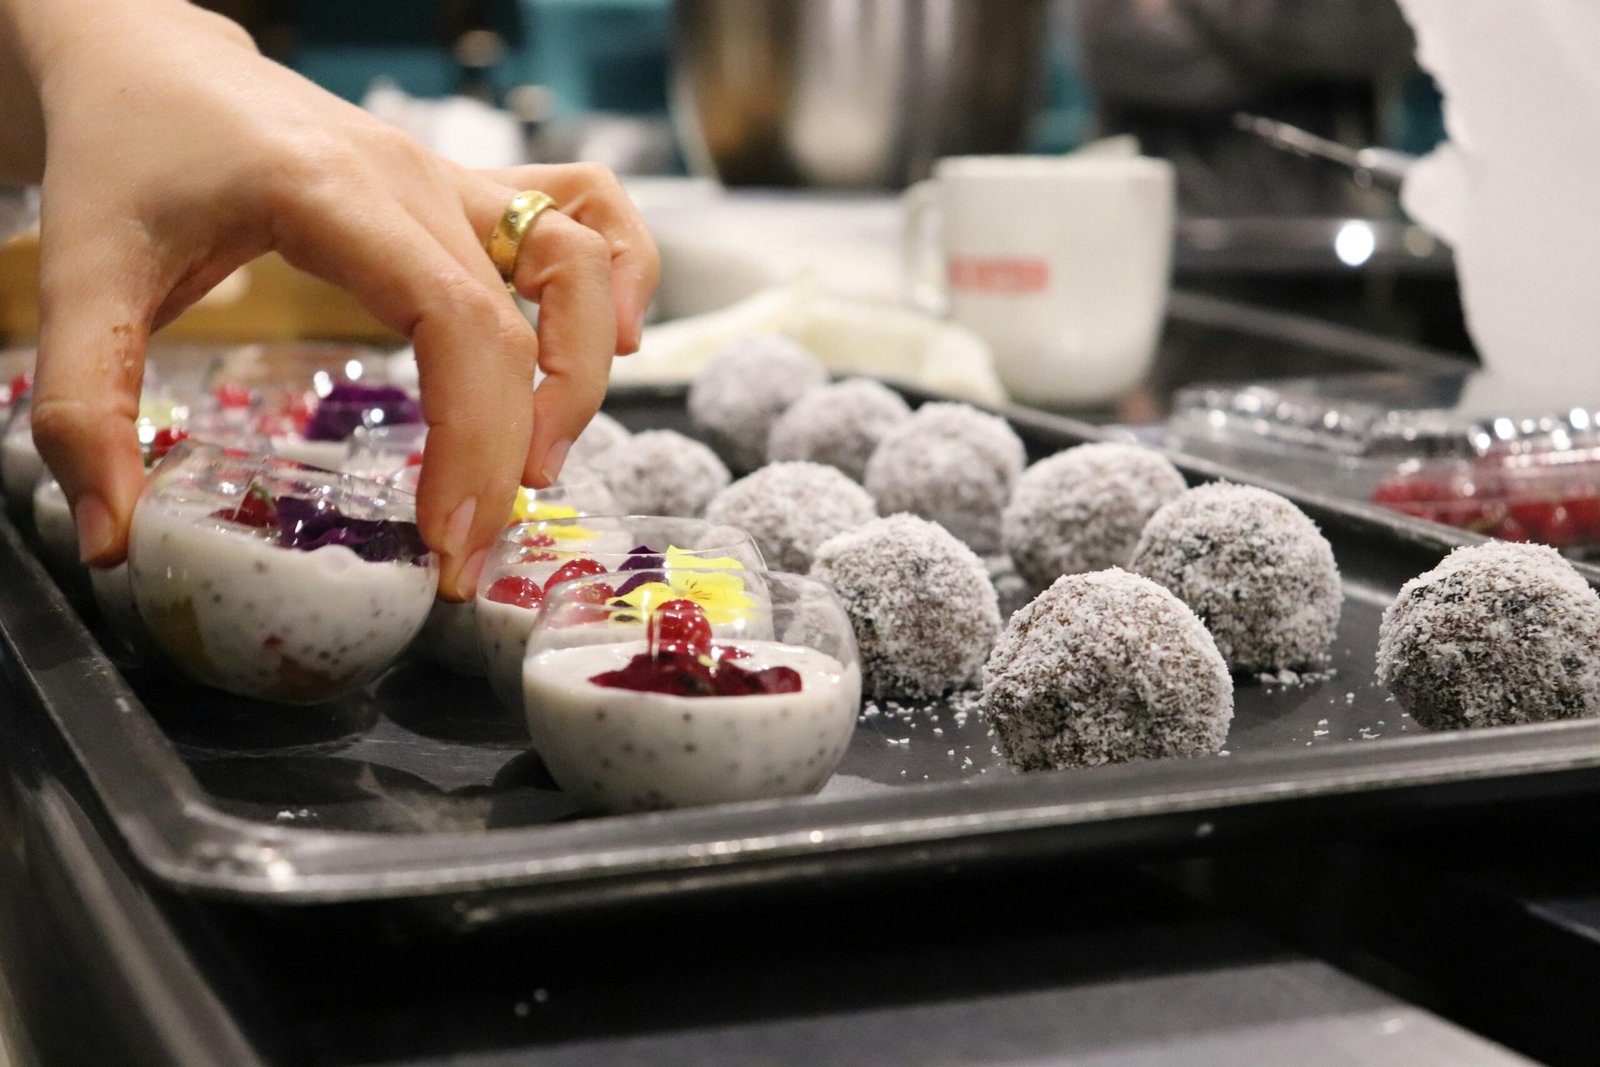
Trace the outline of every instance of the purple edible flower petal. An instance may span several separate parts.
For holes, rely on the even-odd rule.
[[[330,545],[343,545],[368,562],[418,561],[429,552],[415,523],[405,521],[360,519],[345,515],[326,501],[283,495],[276,500],[276,519],[280,532],[281,547],[309,552]]]
[[[658,568],[664,567],[664,558],[660,553],[646,545],[639,545],[629,551],[628,556],[617,568],[617,572],[635,572],[615,591],[618,597],[625,596],[640,586],[652,582],[665,582],[665,575]]]
[[[305,428],[304,437],[309,440],[338,441],[346,439],[358,428],[365,425],[391,425],[414,424],[424,421],[420,406],[403,388],[392,385],[371,385],[348,381],[335,384],[329,394],[318,403]]]
[[[660,553],[646,545],[641,545],[629,550],[629,558],[618,566],[617,571],[629,571],[645,569],[656,569],[664,566],[664,559]]]
[[[624,597],[640,586],[654,582],[666,582],[666,576],[664,572],[658,571],[636,571],[616,589],[615,596]],[[619,568],[619,571],[627,569],[625,565]]]

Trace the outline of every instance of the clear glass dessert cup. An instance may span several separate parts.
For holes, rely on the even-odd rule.
[[[703,571],[761,571],[766,565],[750,534],[738,528],[694,519],[651,516],[599,516],[530,521],[509,526],[492,546],[475,598],[478,641],[486,674],[498,698],[509,710],[520,712],[522,705],[521,671],[527,640],[546,592],[561,582],[585,575],[627,573],[616,581],[618,589],[656,577],[685,586],[696,580],[693,574]]]
[[[816,581],[789,573],[745,572],[742,592],[693,598],[673,588],[638,588],[630,595],[617,595],[604,574],[563,583],[548,592],[527,642],[522,676],[523,710],[535,749],[558,784],[587,812],[626,812],[812,794],[826,784],[850,743],[860,708],[861,674],[851,623],[835,593]],[[729,573],[701,572],[720,581]]]
[[[418,658],[467,676],[484,676],[485,670],[479,647],[475,601],[455,602],[438,598],[410,651]],[[541,521],[614,514],[618,508],[606,484],[595,474],[573,470],[571,479],[565,477],[546,489],[519,488],[507,525],[530,521]],[[420,473],[420,464],[409,464],[385,477],[386,482],[414,495]],[[368,445],[380,434],[397,433],[403,428],[392,428],[367,436]]]
[[[163,662],[197,681],[249,697],[291,703],[318,703],[370,684],[399,657],[423,623],[434,597],[438,566],[416,531],[414,499],[394,487],[261,454],[186,441],[179,443],[153,471],[135,509],[129,543],[128,576],[138,617]]]
[[[428,431],[426,424],[401,424],[357,427],[348,439],[342,469],[350,473],[399,485],[397,478],[420,465]],[[413,470],[409,486],[399,486],[415,493],[416,475]]]

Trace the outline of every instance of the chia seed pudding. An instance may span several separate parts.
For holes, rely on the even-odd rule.
[[[135,604],[148,635],[169,662],[198,681],[249,697],[310,704],[333,698],[371,682],[397,659],[422,625],[434,595],[438,569],[411,521],[412,500],[384,486],[272,459],[184,443],[157,470],[135,510],[129,545],[129,571]]]
[[[426,621],[410,649],[411,655],[459,674],[480,677],[486,672],[479,644],[476,601],[454,602],[437,597]],[[547,522],[615,512],[615,503],[603,480],[597,475],[577,471],[571,481],[563,480],[545,489],[520,488],[507,526],[525,522]],[[414,493],[420,466],[409,465],[385,480],[406,491]],[[554,572],[559,563],[547,568],[536,566],[541,582]]]
[[[650,516],[615,516],[521,523],[504,530],[481,577],[475,604],[478,643],[486,676],[497,696],[508,709],[519,710],[522,702],[522,667],[528,641],[546,593],[566,580],[602,574],[616,574],[611,590],[618,595],[631,595],[643,584],[652,581],[685,593],[697,588],[713,598],[721,593],[743,594],[744,579],[736,576],[708,577],[711,572],[761,570],[764,561],[748,535],[743,531],[698,520]],[[714,629],[743,617],[742,611],[712,611]]]

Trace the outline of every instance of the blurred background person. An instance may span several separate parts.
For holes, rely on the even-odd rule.
[[[1144,151],[1171,159],[1177,168],[1180,210],[1191,216],[1284,215],[1387,215],[1395,212],[1393,197],[1361,189],[1340,168],[1291,156],[1234,127],[1233,116],[1240,110],[1280,120],[1353,147],[1384,143],[1392,132],[1385,127],[1415,74],[1412,34],[1392,0],[1076,0],[1079,36],[1086,73],[1097,96],[1102,134],[1136,134]]]

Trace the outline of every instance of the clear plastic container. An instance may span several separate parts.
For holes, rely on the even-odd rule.
[[[1235,385],[1198,386],[1178,393],[1167,429],[1168,446],[1282,480],[1317,486],[1335,495],[1366,500],[1404,464],[1475,464],[1483,457],[1569,452],[1600,445],[1600,411],[1555,400],[1560,390],[1548,389],[1545,397],[1507,397],[1510,390],[1467,367],[1458,372],[1426,374],[1377,373]]]
[[[1408,462],[1380,482],[1371,493],[1371,501],[1402,513],[1508,540],[1540,542],[1580,556],[1600,551],[1600,440],[1590,439],[1565,448],[1525,449],[1502,447],[1471,459]]]

